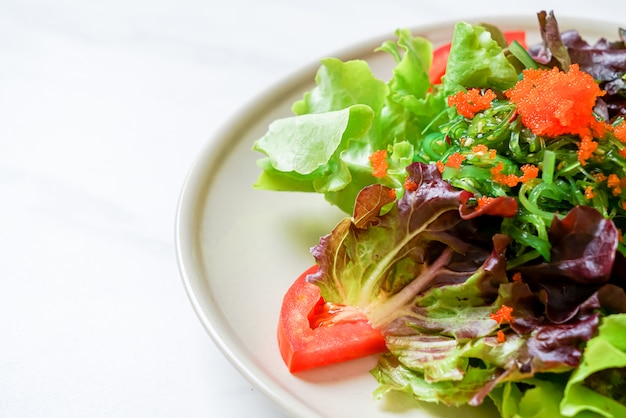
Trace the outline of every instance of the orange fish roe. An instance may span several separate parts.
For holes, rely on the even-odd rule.
[[[592,140],[592,136],[583,136],[579,145],[579,150],[577,151],[578,159],[584,166],[586,161],[591,157],[598,147],[598,143]]]
[[[596,98],[604,94],[590,75],[579,70],[578,64],[572,64],[568,72],[559,71],[556,67],[551,70],[528,69],[523,71],[523,78],[511,89],[504,93],[515,104],[524,124],[535,134],[551,137],[567,134],[578,134],[582,136],[588,135],[596,120],[592,113]]]
[[[620,142],[625,143],[626,143],[626,122],[623,122],[612,130],[615,136]]]
[[[408,178],[405,181],[403,186],[405,190],[409,191],[413,191],[417,190],[418,186],[416,182]]]
[[[490,318],[496,321],[501,324],[504,323],[510,323],[513,319],[512,313],[513,309],[513,308],[506,305],[502,305],[496,313],[492,313],[490,314]]]
[[[439,172],[442,173],[444,172],[445,166],[443,162],[439,161],[437,161],[436,164],[436,166]]]
[[[484,158],[486,157],[490,159],[495,159],[498,152],[494,149],[489,149],[486,145],[482,144],[477,144],[479,145],[476,145],[471,148],[471,152],[480,158]]]
[[[605,174],[601,172],[600,172],[593,174],[593,176],[597,183],[598,182],[602,182],[606,180],[607,178]]]
[[[488,147],[486,145],[482,144],[477,144],[479,145],[476,145],[471,148],[471,152],[479,156],[482,156],[489,151]]]
[[[477,199],[477,209],[481,209],[488,205],[496,199],[494,197],[486,196],[482,196]]]
[[[466,158],[465,156],[457,152],[456,152],[451,155],[448,158],[445,165],[449,167],[455,168],[459,168],[461,164]]]
[[[517,272],[513,274],[512,279],[513,282],[522,282],[522,276],[520,272]]]
[[[610,174],[607,179],[607,185],[612,191],[613,195],[617,195],[621,193],[621,179],[615,174]]]
[[[586,199],[590,200],[594,198],[592,197],[595,197],[595,194],[592,186],[587,186],[585,189],[584,195]]]
[[[387,174],[388,165],[387,158],[387,150],[380,150],[373,153],[369,156],[370,165],[371,163],[373,170],[372,174],[374,177],[381,178],[385,177]]]
[[[482,144],[477,144],[479,145],[476,145],[471,148],[472,152],[477,153],[484,153],[488,151],[489,149],[486,145]]]
[[[604,136],[608,129],[606,123],[597,120],[592,111],[597,98],[605,94],[598,86],[592,76],[580,70],[577,64],[572,64],[567,72],[560,71],[556,67],[551,70],[529,69],[523,71],[523,78],[511,89],[504,93],[516,105],[518,113],[521,117],[522,123],[537,135],[552,137],[567,134],[579,135],[582,140],[579,147],[579,161],[583,164],[593,153],[598,145],[592,140],[592,136]]]
[[[396,199],[397,195],[396,197],[396,190],[394,189],[389,189],[388,194],[389,198],[394,199]]]
[[[490,169],[490,172],[494,181],[498,183],[512,187],[516,186],[520,182],[517,176],[513,174],[502,174],[502,170],[504,169],[504,164],[501,162],[495,166]]]
[[[498,344],[499,343],[504,343],[506,340],[506,336],[503,330],[498,330],[496,336]]]
[[[457,112],[461,115],[467,118],[473,118],[476,113],[480,111],[485,110],[491,107],[491,102],[496,98],[496,94],[492,90],[488,89],[482,93],[480,89],[475,88],[465,91],[460,91],[452,96],[448,97],[448,105],[451,107],[456,106]]]
[[[518,183],[525,183],[532,179],[537,178],[539,171],[538,167],[531,164],[526,164],[521,167],[520,168],[522,172],[522,176],[518,176],[514,174],[503,174],[504,164],[501,162],[495,166],[491,168],[490,172],[492,176],[492,179],[496,182],[510,187],[514,187],[518,185]]]
[[[531,164],[526,164],[521,167],[520,168],[523,173],[522,177],[518,178],[521,183],[525,183],[532,179],[537,178],[539,171],[538,167],[535,166]]]

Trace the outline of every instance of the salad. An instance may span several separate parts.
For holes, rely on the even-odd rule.
[[[262,171],[254,187],[265,190],[319,193],[347,214],[311,251],[316,264],[300,276],[285,295],[278,327],[279,347],[289,369],[294,372],[379,353],[378,365],[370,372],[379,383],[375,396],[403,390],[421,401],[455,406],[493,403],[503,417],[626,417],[626,156],[626,31],[618,28],[616,40],[590,43],[575,29],[561,32],[553,12],[537,13],[542,43],[527,46],[524,32],[505,32],[490,24],[456,23],[451,44],[436,48],[426,39],[398,29],[395,40],[383,43],[377,50],[392,56],[396,65],[388,81],[374,77],[366,61],[324,58],[316,77],[316,86],[293,105],[293,116],[274,121],[254,145]]]

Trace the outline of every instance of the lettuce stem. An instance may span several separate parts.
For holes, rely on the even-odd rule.
[[[397,293],[389,297],[383,296],[383,301],[379,304],[377,301],[368,306],[365,313],[373,327],[379,329],[392,322],[397,317],[402,308],[406,305],[421,292],[436,275],[450,260],[454,252],[451,247],[447,247],[432,264],[423,270],[420,275],[414,279]]]

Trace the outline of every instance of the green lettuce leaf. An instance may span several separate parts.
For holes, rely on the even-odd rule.
[[[410,31],[406,30],[396,30],[397,42],[385,42],[379,49],[387,52],[396,59],[397,64],[393,71],[393,76],[389,83],[390,93],[391,99],[409,109],[415,110],[415,106],[425,98],[430,88],[429,70],[432,60],[433,50],[431,42],[424,38],[420,37],[412,37]]]
[[[385,42],[378,50],[385,51],[395,58],[397,64],[392,73],[392,77],[388,84],[389,88],[389,93],[381,121],[381,129],[384,136],[395,142],[406,141],[418,150],[422,139],[427,133],[437,129],[438,125],[449,120],[446,111],[448,109],[443,92],[439,87],[430,84],[429,69],[432,63],[433,53],[432,43],[423,37],[412,37],[409,30],[396,30],[397,42]]]
[[[499,411],[501,416],[511,418],[564,418],[559,409],[559,402],[562,400],[565,383],[551,375],[552,378],[548,379],[535,378],[524,380],[521,390],[519,384],[515,382],[507,382],[494,388],[489,395]],[[576,418],[592,418],[588,416],[582,416],[576,415]]]
[[[349,168],[341,159],[339,154],[349,141],[356,140],[366,135],[372,125],[374,116],[372,109],[365,105],[354,105],[344,109],[316,114],[308,114],[276,120],[270,125],[267,133],[254,143],[254,149],[267,155],[267,160],[259,163],[265,168],[264,172],[270,176],[258,179],[255,187],[266,188],[270,178],[281,177],[289,179],[293,185],[299,182],[304,185],[298,191],[306,191],[311,188],[320,193],[341,189],[352,180]],[[283,176],[275,176],[279,172]]]
[[[374,151],[387,148],[380,136],[380,117],[387,93],[387,85],[373,75],[367,63],[361,60],[343,62],[334,58],[323,59],[316,76],[316,87],[305,94],[303,98],[292,105],[294,116],[276,120],[270,125],[266,134],[254,143],[253,149],[265,154],[266,158],[260,159],[257,163],[263,170],[253,187],[265,190],[313,192],[324,194],[329,201],[344,210],[352,210],[357,191],[369,184],[376,182],[368,158]]]
[[[327,201],[348,213],[352,213],[356,196],[362,188],[372,184],[381,184],[395,189],[399,196],[403,193],[404,167],[415,160],[430,162],[424,143],[429,134],[440,134],[439,126],[449,121],[455,112],[446,103],[447,93],[467,87],[491,87],[503,89],[512,85],[517,79],[517,71],[507,60],[502,49],[485,28],[468,24],[458,24],[455,30],[444,86],[430,84],[429,71],[433,56],[432,43],[425,38],[412,36],[409,30],[396,30],[397,40],[383,43],[377,50],[388,53],[395,61],[391,79],[387,83],[374,75],[367,62],[360,60],[342,61],[335,58],[324,58],[316,75],[316,86],[291,106],[295,116],[278,120],[270,125],[267,133],[254,144],[253,149],[266,155],[257,162],[262,172],[253,187],[266,190],[314,192],[323,194]],[[374,177],[369,157],[378,150],[386,150],[389,169],[384,177]]]
[[[517,382],[507,382],[494,388],[489,394],[502,416],[514,418],[596,418],[600,417],[615,418],[626,416],[626,407],[624,401],[626,382],[626,314],[615,314],[604,317],[597,336],[588,341],[580,366],[570,374],[545,375],[525,380],[521,385]]]
[[[458,22],[455,27],[450,53],[443,82],[445,90],[451,94],[464,88],[492,88],[502,91],[512,87],[518,81],[518,73],[515,67],[509,61],[504,53],[503,49],[496,40],[492,39],[491,33],[484,27],[462,22]]]
[[[565,389],[564,397],[560,405],[564,416],[577,416],[585,412],[608,418],[626,417],[626,314],[615,314],[604,317],[597,336],[588,341],[580,367],[574,371]]]
[[[257,162],[262,172],[253,187],[266,190],[313,192],[324,194],[326,200],[348,213],[352,213],[356,196],[362,188],[372,184],[382,184],[395,189],[401,196],[406,166],[414,160],[418,142],[423,130],[446,105],[442,96],[435,100],[429,92],[431,87],[428,72],[432,58],[432,44],[424,38],[411,36],[409,30],[398,30],[398,42],[385,42],[378,50],[389,54],[397,61],[390,80],[386,83],[374,76],[367,62],[358,60],[344,62],[335,58],[323,59],[316,75],[316,86],[292,106],[294,116],[278,120],[270,125],[267,133],[254,143],[253,149],[266,155]],[[378,150],[387,150],[388,174],[382,178],[374,177],[369,157]]]
[[[504,251],[508,240],[495,238],[495,248],[491,255],[475,273],[465,281],[458,284],[431,287],[416,299],[414,305],[402,307],[393,322],[381,328],[386,337],[389,356],[378,364],[372,373],[382,385],[375,393],[378,397],[392,389],[411,393],[419,400],[459,406],[464,404],[479,405],[498,382],[516,376],[518,359],[525,350],[526,339],[509,332],[505,341],[499,342],[495,334],[501,325],[489,317],[498,308],[497,285],[507,279],[504,270]]]
[[[380,384],[373,394],[374,397],[380,399],[387,393],[391,391],[398,391],[406,393],[424,402],[439,403],[447,405],[461,405],[467,402],[469,393],[474,393],[480,390],[493,374],[493,369],[470,368],[462,381],[445,380],[432,382],[425,379],[423,375],[417,373],[400,363],[393,355],[382,355],[376,368],[372,370],[372,374]]]
[[[321,65],[316,75],[316,87],[305,94],[303,98],[292,105],[293,114],[300,115],[315,113],[321,113],[344,109],[355,104],[364,104],[370,106],[378,118],[387,93],[387,87],[385,83],[374,76],[367,62],[362,60],[353,60],[344,62],[336,58],[326,58],[321,61]]]

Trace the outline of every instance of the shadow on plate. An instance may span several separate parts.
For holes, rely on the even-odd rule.
[[[406,393],[397,391],[392,391],[385,395],[380,402],[380,409],[386,412],[390,412],[400,414],[404,414],[418,410],[423,411],[433,417],[443,417],[456,416],[466,418],[500,418],[500,414],[488,398],[481,406],[475,407],[468,406],[456,407],[451,407],[443,405],[417,401],[413,397]]]
[[[314,369],[300,372],[296,375],[299,379],[316,384],[339,383],[343,381],[348,381],[365,375],[369,375],[370,371],[376,366],[378,360],[378,356],[374,355],[366,357]],[[370,378],[374,381],[373,377]]]

